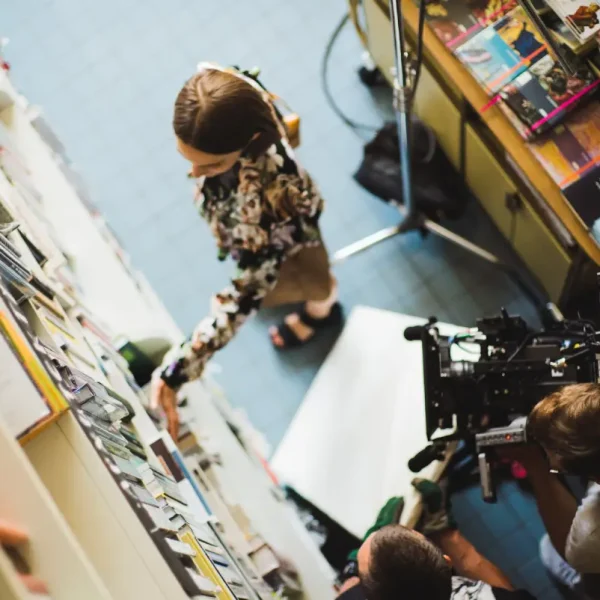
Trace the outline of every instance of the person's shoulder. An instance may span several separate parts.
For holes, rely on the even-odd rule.
[[[568,537],[565,551],[568,562],[575,568],[583,573],[600,573],[600,484],[591,484],[572,522]]]
[[[457,576],[452,577],[452,600],[536,600],[528,592],[520,590],[516,591],[510,591],[497,588],[493,588],[488,584],[481,581],[477,581]]]
[[[600,506],[600,483],[591,483],[589,486],[583,499],[583,504],[589,503],[590,504],[595,504],[595,507]]]
[[[594,525],[595,530],[600,530],[600,484],[595,483],[590,485],[575,516],[575,523],[582,520],[587,522],[588,526]]]
[[[582,528],[582,533],[586,536],[596,534],[600,531],[600,484],[595,483],[590,485],[578,509],[574,519],[572,529]]]

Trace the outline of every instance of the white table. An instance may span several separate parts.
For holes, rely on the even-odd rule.
[[[403,495],[406,503],[401,522],[408,526],[414,526],[420,514],[419,496],[409,483],[416,476],[407,468],[407,461],[428,444],[425,431],[424,396],[421,342],[407,342],[403,335],[405,327],[426,323],[424,319],[366,307],[357,307],[352,312],[338,341],[317,375],[272,461],[272,467],[280,479],[292,487],[307,500],[357,537],[361,538],[374,521],[379,510],[390,496]],[[422,471],[421,476],[436,480],[441,476],[444,465],[437,461]],[[439,323],[441,334],[450,335],[465,328]],[[472,359],[474,357],[454,347],[453,359]]]

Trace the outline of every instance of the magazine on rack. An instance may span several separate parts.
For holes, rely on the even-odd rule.
[[[590,95],[598,86],[600,82],[589,68],[585,66],[580,68],[574,76],[568,75],[559,64],[547,56],[518,76],[511,82],[500,90],[500,96],[516,115],[529,129],[532,135],[539,135],[549,130],[561,122],[568,113]]]
[[[595,35],[600,29],[600,3],[592,2],[584,0],[547,0],[548,4],[557,15],[569,28],[580,43],[583,43]]]
[[[585,173],[583,176],[563,190],[563,193],[573,208],[588,228],[593,228],[595,223],[600,219],[600,168],[596,166]]]
[[[528,144],[529,148],[560,188],[563,189],[582,178],[586,173],[600,163],[600,102],[594,101],[572,114],[566,123],[560,125],[540,138]]]
[[[527,66],[515,51],[504,40],[499,34],[494,26],[489,26],[474,37],[456,49],[456,54],[459,59],[490,94],[495,94],[516,77],[525,71]]]
[[[455,53],[459,59],[491,94],[498,93],[501,89],[530,68],[539,64],[539,70],[549,70],[554,62],[549,55],[543,39],[527,17],[522,8],[517,7],[498,21],[482,30],[469,40],[457,46]]]
[[[460,43],[464,43],[482,29],[498,20],[517,5],[514,0],[431,0],[426,3],[426,17],[429,25],[442,42],[452,49]]]

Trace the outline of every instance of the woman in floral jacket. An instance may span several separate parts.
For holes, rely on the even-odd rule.
[[[300,345],[312,338],[316,330],[340,320],[342,310],[337,302],[335,281],[330,273],[327,254],[322,244],[318,223],[323,207],[323,200],[310,177],[297,162],[268,96],[254,80],[241,74],[206,64],[184,86],[176,99],[173,123],[179,152],[192,163],[192,174],[197,180],[195,203],[216,238],[219,259],[232,258],[238,265],[231,284],[212,298],[210,314],[199,323],[190,339],[167,354],[153,388],[154,401],[162,406],[166,413],[172,438],[177,439],[178,423],[175,392],[185,382],[200,377],[207,361],[230,341],[238,329],[259,307],[302,302],[304,307],[299,313],[290,315],[277,327],[271,328],[270,335],[274,346],[283,348]]]

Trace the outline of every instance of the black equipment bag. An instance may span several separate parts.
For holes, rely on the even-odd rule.
[[[411,127],[411,150],[412,183],[415,206],[418,212],[431,220],[439,221],[443,218],[456,219],[463,214],[471,195],[462,178],[439,145],[433,131],[419,119],[413,117]],[[369,191],[387,202],[394,200],[404,204],[402,194],[402,181],[400,171],[398,134],[395,123],[387,123],[364,148],[364,158],[354,177],[357,182]]]

